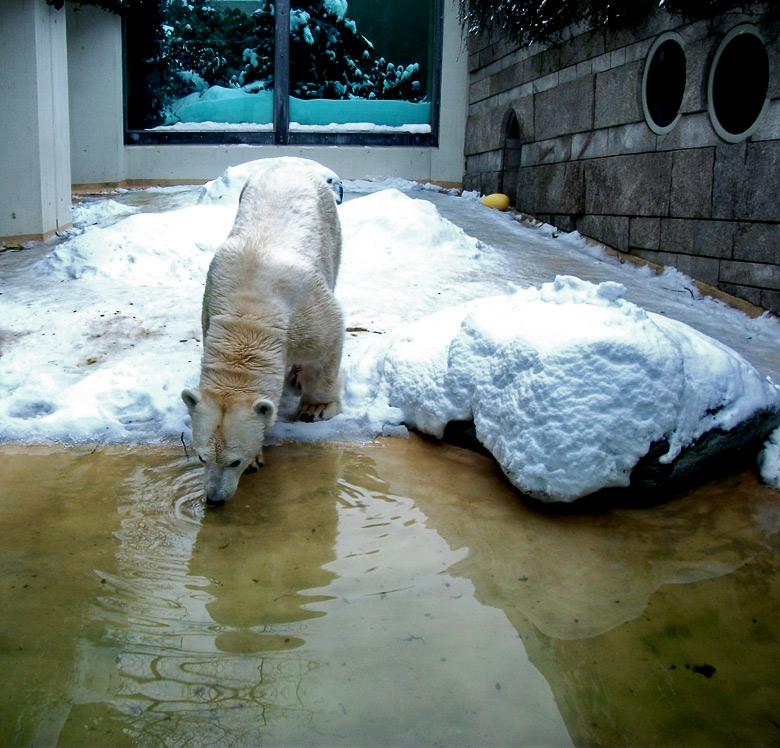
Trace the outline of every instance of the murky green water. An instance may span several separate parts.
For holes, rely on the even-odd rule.
[[[554,513],[524,500],[505,482],[491,460],[459,448],[415,438],[365,446],[288,445],[267,450],[267,468],[243,480],[234,501],[217,510],[203,508],[199,465],[174,448],[82,451],[6,447],[0,450],[0,585],[0,744],[6,745],[589,745],[780,745],[780,575],[780,494],[761,486],[750,473],[725,478],[657,507]]]

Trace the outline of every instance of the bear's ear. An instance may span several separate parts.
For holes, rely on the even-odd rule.
[[[260,418],[264,420],[267,426],[269,426],[274,422],[276,414],[276,409],[273,403],[267,399],[258,399],[253,404],[253,410]]]
[[[190,412],[194,410],[201,401],[201,396],[198,390],[184,389],[181,394],[182,399]]]

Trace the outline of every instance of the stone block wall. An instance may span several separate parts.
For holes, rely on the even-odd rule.
[[[576,33],[554,45],[519,48],[505,38],[483,36],[469,39],[469,110],[465,144],[466,164],[464,188],[509,194],[517,208],[568,231],[573,229],[609,245],[681,271],[780,314],[780,30],[776,16],[764,4],[691,23],[659,11],[640,29],[620,31],[599,30]],[[748,22],[764,40],[769,60],[769,84],[766,105],[755,129],[742,142],[727,142],[718,135],[708,112],[708,76],[720,42],[729,31]],[[643,73],[654,42],[665,32],[676,32],[683,41],[686,59],[686,83],[678,121],[669,131],[659,135],[647,124],[642,101]]]

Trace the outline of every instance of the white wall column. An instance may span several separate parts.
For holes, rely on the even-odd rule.
[[[122,22],[120,17],[102,9],[67,3],[68,70],[70,103],[70,130],[72,182],[76,189],[86,186],[100,186],[121,183],[125,178],[124,165]]]
[[[1,0],[0,5],[0,243],[10,244],[34,238],[41,238],[69,225],[71,220],[70,144],[67,65],[66,22],[65,12],[48,6],[44,0]]]

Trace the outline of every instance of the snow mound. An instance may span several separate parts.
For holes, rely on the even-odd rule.
[[[164,131],[172,125],[195,123],[221,122],[233,124],[244,123],[242,129],[252,130],[272,129],[273,115],[273,92],[265,90],[253,92],[240,88],[229,88],[216,85],[189,94],[174,102],[164,125],[153,129]]]
[[[336,293],[344,309],[347,327],[364,327],[375,332],[386,332],[400,323],[417,319],[443,307],[457,304],[480,295],[492,295],[515,289],[508,281],[506,271],[482,245],[439,214],[435,207],[426,201],[416,200],[395,189],[386,189],[345,202],[339,209],[344,247]]]
[[[204,277],[209,263],[215,249],[227,235],[235,215],[235,207],[207,206],[186,207],[172,213],[137,213],[129,215],[119,222],[93,227],[59,246],[35,266],[40,276],[74,280],[90,276],[115,279],[135,285],[167,285],[200,283]]]
[[[72,220],[74,227],[78,228],[105,223],[113,219],[118,219],[137,212],[138,208],[124,204],[112,199],[96,199],[77,204],[72,209]]]
[[[402,192],[411,192],[422,188],[421,184],[416,182],[399,177],[384,177],[380,179],[357,179],[349,180],[348,184],[351,190],[359,193],[363,192],[368,193],[393,189]],[[435,188],[439,190],[442,188]]]
[[[665,444],[659,462],[668,464],[708,432],[731,430],[760,413],[780,411],[780,390],[732,350],[685,325],[645,311],[622,298],[624,287],[612,281],[596,285],[570,277],[559,277],[552,283],[506,296],[480,299],[430,316],[397,329],[350,372],[361,391],[348,390],[348,395],[367,401],[366,419],[383,418],[441,437],[448,422],[473,420],[478,439],[491,451],[510,480],[525,493],[545,501],[571,501],[607,487],[629,486],[633,469],[655,444]]]
[[[242,189],[251,174],[260,170],[272,168],[281,163],[292,163],[302,165],[312,169],[317,173],[330,185],[337,197],[337,202],[341,203],[341,180],[335,172],[313,160],[296,157],[274,157],[251,161],[227,168],[219,177],[203,185],[198,200],[199,204],[231,204],[237,206]]]

